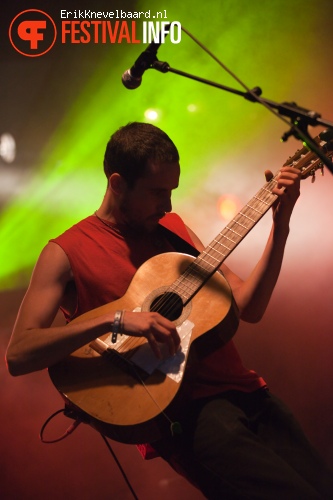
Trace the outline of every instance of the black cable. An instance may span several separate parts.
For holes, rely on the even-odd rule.
[[[77,417],[74,421],[68,428],[62,436],[53,440],[48,440],[44,439],[44,432],[46,427],[52,419],[58,415],[60,413],[61,413],[65,414],[66,410],[66,408],[65,408],[58,410],[51,415],[45,422],[42,426],[39,436],[41,441],[46,444],[50,444],[58,442],[64,439],[74,432],[74,431],[82,421],[78,418]]]
[[[78,425],[83,422],[77,414],[66,407],[65,408],[58,410],[52,414],[47,419],[41,428],[39,436],[42,443],[47,444],[51,444],[56,443],[64,439],[74,432]],[[52,419],[56,417],[59,413],[63,413],[65,415],[70,418],[74,418],[74,422],[70,425],[63,435],[53,440],[48,440],[44,439],[44,433],[45,429]],[[119,470],[122,475],[124,480],[132,494],[134,499],[138,500],[133,488],[130,483],[117,457],[110,444],[102,433],[99,433],[104,441],[112,456]],[[71,414],[74,417],[70,417]]]
[[[134,490],[130,483],[128,478],[121,465],[116,455],[106,437],[106,436],[101,433],[100,434],[111,454],[117,465],[123,477],[135,500],[138,500],[138,498],[134,491]]]

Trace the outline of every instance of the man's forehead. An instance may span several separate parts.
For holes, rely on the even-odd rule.
[[[152,175],[169,172],[178,172],[180,171],[180,167],[179,162],[167,162],[155,160],[150,160],[147,165],[146,169],[146,174],[148,175]]]
[[[178,162],[151,162],[149,166],[147,166],[144,176],[138,179],[139,184],[147,186],[154,188],[169,189],[174,189],[178,186],[180,171],[180,166]]]

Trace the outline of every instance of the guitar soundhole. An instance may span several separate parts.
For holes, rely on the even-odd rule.
[[[170,292],[166,292],[161,295],[157,296],[152,302],[150,308],[150,312],[157,312],[163,316],[171,321],[174,321],[180,317],[183,311],[183,304],[181,299],[176,293]]]

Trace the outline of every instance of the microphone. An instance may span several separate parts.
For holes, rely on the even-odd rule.
[[[156,61],[157,53],[158,49],[162,43],[161,38],[161,31],[159,34],[159,42],[151,42],[144,52],[142,52],[132,67],[124,72],[122,76],[122,82],[124,86],[128,89],[134,89],[138,88],[141,84],[142,80],[142,76],[146,70],[150,68],[154,61]],[[168,33],[167,29],[170,25],[168,22],[168,25],[164,32]]]

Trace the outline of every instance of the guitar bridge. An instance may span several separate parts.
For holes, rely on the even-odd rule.
[[[134,377],[140,382],[149,375],[144,371],[145,375],[139,374],[137,369],[133,362],[128,359],[120,354],[117,350],[112,348],[106,343],[100,339],[98,337],[88,345],[96,352],[107,359],[109,361],[116,364],[120,368],[130,374]]]

